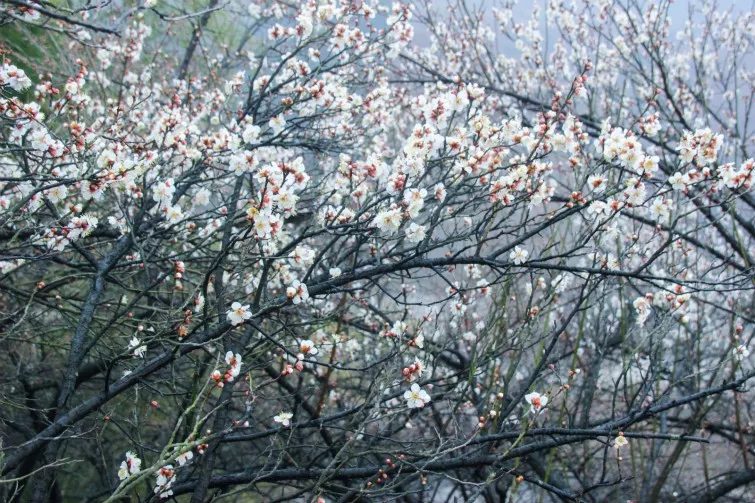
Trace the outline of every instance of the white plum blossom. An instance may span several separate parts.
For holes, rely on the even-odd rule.
[[[633,301],[633,305],[635,309],[637,314],[637,318],[636,323],[639,325],[644,325],[651,312],[651,305],[649,301],[646,297],[638,297]]]
[[[309,340],[305,340],[300,343],[300,351],[305,355],[314,356],[318,354],[318,350],[315,346],[313,341]]]
[[[252,314],[250,310],[250,305],[243,305],[239,302],[233,302],[229,311],[227,311],[227,317],[231,324],[235,326],[243,323],[252,317]]]
[[[431,397],[425,390],[421,389],[417,383],[413,383],[409,391],[408,389],[404,394],[404,399],[406,400],[408,408],[422,408],[431,401]]]
[[[189,450],[177,456],[175,459],[179,466],[183,466],[187,463],[192,459],[193,459],[193,451]]]
[[[175,471],[172,465],[166,465],[155,472],[156,479],[154,493],[158,495],[160,499],[166,499],[173,495],[172,486],[176,479]]]
[[[287,297],[292,300],[293,304],[298,304],[309,299],[309,295],[308,290],[306,284],[302,283],[298,280],[294,280],[288,288],[287,287],[286,293]]]
[[[681,173],[677,172],[668,178],[668,183],[671,184],[673,189],[681,191],[685,190],[687,185],[686,181],[684,177]]]
[[[402,220],[402,215],[400,210],[396,208],[378,213],[375,218],[375,224],[380,231],[387,233],[394,233],[400,228]]]
[[[133,452],[129,451],[125,454],[126,459],[121,463],[118,473],[119,480],[125,480],[131,475],[138,473],[140,470],[142,461]]]
[[[749,351],[745,345],[740,345],[736,347],[735,347],[733,351],[735,359],[738,361],[742,361],[749,356],[750,352]]]
[[[249,2],[249,3],[247,7],[247,11],[251,18],[255,19],[260,17],[262,12],[262,7],[259,5],[253,2]]]
[[[644,176],[649,177],[656,171],[659,165],[659,156],[645,156],[641,161],[639,166]]]
[[[621,448],[628,445],[629,443],[628,441],[623,434],[621,434],[615,438],[614,439],[612,443],[615,449],[619,450]]]
[[[445,186],[443,184],[439,183],[434,188],[434,196],[440,203],[444,202],[446,197],[447,193]]]
[[[594,214],[599,215],[608,213],[609,208],[606,203],[602,201],[596,200],[591,203],[588,207],[587,212],[589,214]]]
[[[200,292],[195,299],[194,302],[194,312],[197,313],[201,313],[203,310],[205,306],[205,298]]]
[[[409,214],[410,218],[416,218],[424,205],[424,199],[428,192],[424,189],[408,189],[404,194],[404,201],[407,206],[407,211]]]
[[[425,336],[421,333],[418,333],[411,341],[411,345],[421,349],[425,348],[424,347]]]
[[[650,206],[649,211],[651,215],[655,220],[664,221],[670,217],[671,211],[673,208],[673,200],[669,199],[666,199],[662,197],[659,197],[654,199]]]
[[[587,182],[589,187],[597,193],[602,193],[607,185],[607,179],[601,176],[597,175],[589,175]]]
[[[310,37],[313,31],[313,21],[312,12],[305,10],[295,19],[300,23],[297,27],[297,33],[302,39],[306,39]]]
[[[45,192],[46,197],[53,203],[57,203],[65,200],[68,194],[68,188],[64,185],[59,185],[61,186],[54,187],[50,189]]]
[[[254,125],[247,125],[242,133],[242,138],[245,143],[251,144],[255,144],[259,143],[259,139],[261,131],[261,127]]]
[[[315,257],[315,253],[312,249],[302,246],[298,246],[294,251],[294,261],[298,264],[308,265],[312,263]]]
[[[202,207],[208,205],[210,201],[211,192],[206,188],[202,188],[194,195],[193,203],[195,207]]]
[[[241,355],[232,351],[227,351],[225,357],[225,361],[228,366],[226,382],[232,382],[240,373],[242,363],[242,359]]]
[[[165,216],[169,223],[177,223],[183,219],[184,217],[183,211],[181,209],[179,205],[175,205],[165,207]]]
[[[144,358],[144,356],[147,350],[147,346],[142,344],[140,340],[135,336],[129,341],[129,350],[131,350],[134,357]]]
[[[290,421],[293,417],[293,413],[289,412],[282,411],[277,415],[273,418],[276,423],[280,423],[284,428],[290,426]]]
[[[516,245],[515,248],[511,252],[509,256],[512,261],[517,265],[523,264],[527,259],[529,252],[526,250]]]
[[[286,121],[284,115],[280,114],[270,119],[269,123],[269,127],[273,130],[273,134],[276,135],[280,134],[284,130],[286,126]]]
[[[175,192],[175,184],[172,178],[160,182],[154,187],[152,196],[155,201],[165,206],[170,205],[172,199]]]
[[[416,243],[420,242],[425,239],[426,235],[425,227],[421,225],[415,223],[411,223],[406,230],[406,235],[407,239],[411,242]]]
[[[4,63],[0,68],[0,87],[7,85],[15,91],[19,92],[31,86],[32,82],[23,70],[9,63]]]
[[[548,402],[548,397],[537,392],[533,392],[525,395],[525,400],[530,406],[530,412],[534,414],[539,414],[543,412]]]

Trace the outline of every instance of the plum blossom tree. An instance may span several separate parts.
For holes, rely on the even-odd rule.
[[[0,0],[0,25],[14,30],[0,53],[0,373],[1,493],[5,501],[395,501],[750,501],[755,480],[751,348],[755,324],[755,197],[752,193],[755,12],[704,0],[688,2],[685,23],[671,17],[671,0],[550,0],[524,14],[513,2],[336,0],[80,1]]]

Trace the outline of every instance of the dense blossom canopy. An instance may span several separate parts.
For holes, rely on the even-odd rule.
[[[755,329],[755,215],[753,133],[755,12],[692,0],[681,12],[668,0],[551,0],[525,9],[514,2],[333,0],[83,1],[0,0],[0,23],[5,31],[0,60],[0,375],[1,494],[9,501],[215,501],[431,501],[710,501],[723,496],[748,499],[748,484],[755,481],[750,345]]]

